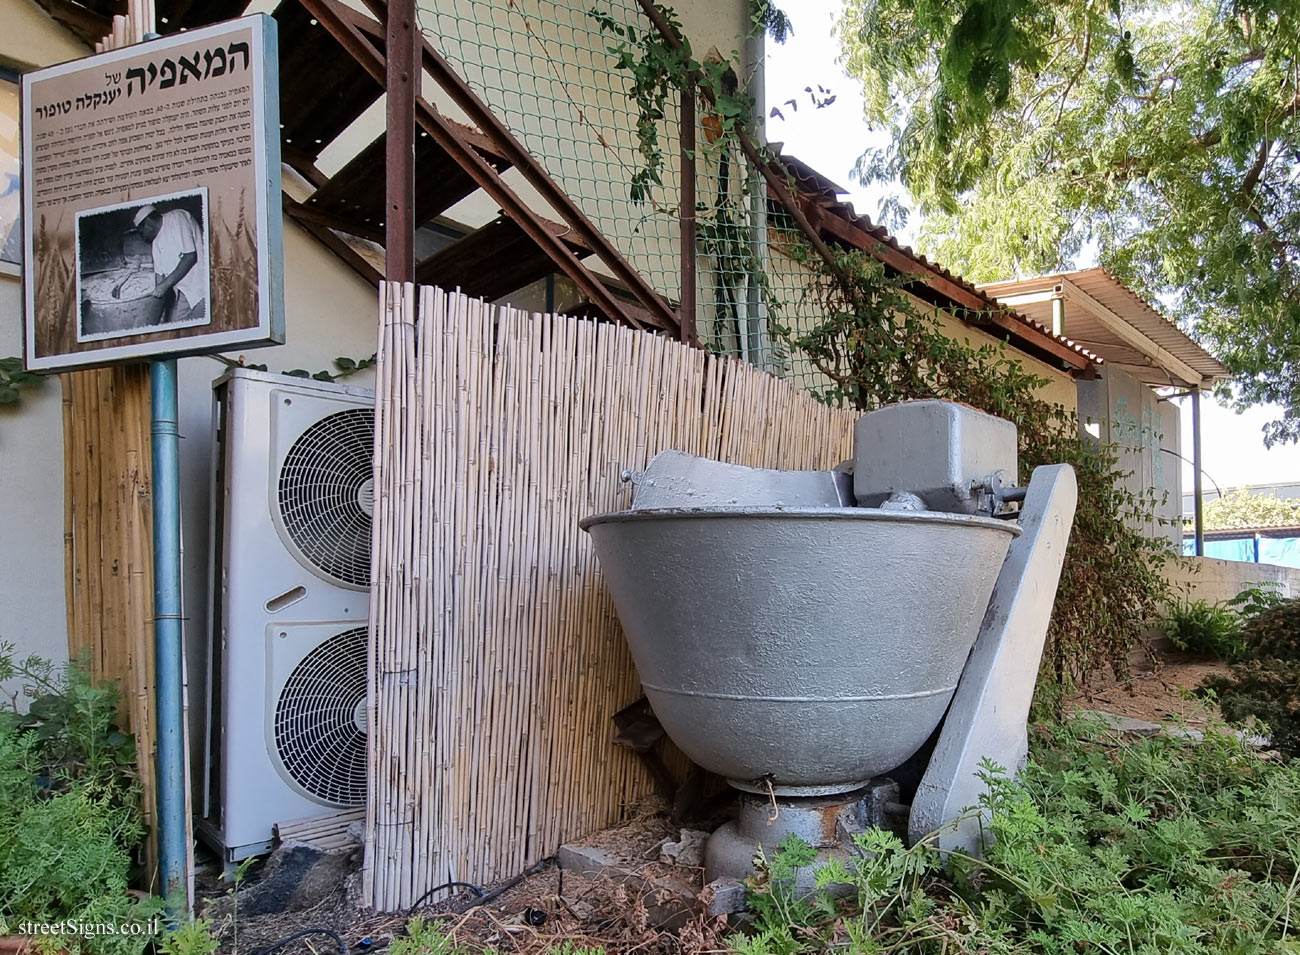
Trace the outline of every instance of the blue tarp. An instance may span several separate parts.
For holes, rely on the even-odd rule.
[[[1219,559],[1270,564],[1300,568],[1300,537],[1257,537],[1252,535],[1244,537],[1205,539],[1205,556]],[[1185,536],[1183,540],[1183,554],[1189,556],[1195,553],[1194,536]]]

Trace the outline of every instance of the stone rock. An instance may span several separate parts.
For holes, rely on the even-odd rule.
[[[698,867],[703,865],[705,845],[710,833],[698,830],[682,829],[678,842],[665,842],[660,849],[659,861],[664,864]]]
[[[744,912],[746,907],[746,891],[743,883],[733,878],[724,877],[709,883],[700,894],[700,900],[705,906],[706,912],[709,916],[732,915]]]

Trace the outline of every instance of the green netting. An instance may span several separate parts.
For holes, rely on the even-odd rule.
[[[630,202],[629,185],[642,163],[637,147],[635,106],[626,94],[629,78],[607,51],[612,42],[589,12],[592,0],[441,0],[435,5],[423,2],[416,10],[425,35],[624,256],[659,291],[675,303],[678,299],[680,269],[677,210],[680,193],[675,158],[666,163],[664,184],[647,203]],[[658,126],[666,152],[675,153],[679,129],[676,103]],[[636,22],[640,12],[632,0],[612,0],[610,14],[626,22]]]
[[[641,33],[652,28],[635,0],[446,0],[435,5],[427,0],[417,8],[420,29],[635,269],[675,306],[680,300],[680,104],[670,101],[656,128],[664,160],[660,184],[640,203],[631,198],[633,179],[644,166],[637,133],[638,110],[629,92],[632,79],[609,51],[615,42],[591,14],[592,7]],[[766,189],[742,155],[710,147],[705,123],[700,123],[696,175],[698,222],[696,302],[698,334],[710,348],[803,380],[807,369],[792,368],[771,341],[770,321],[798,324],[804,277],[797,266],[767,269],[771,296],[767,303],[751,268],[766,245]],[[762,196],[757,217],[752,193]],[[782,303],[770,316],[770,299]]]

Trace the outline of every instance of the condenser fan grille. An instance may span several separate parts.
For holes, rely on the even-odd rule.
[[[331,579],[359,587],[370,585],[371,514],[373,497],[372,463],[373,459],[374,410],[359,408],[336,412],[314,423],[293,443],[281,467],[278,485],[278,506],[287,535],[310,566]]]
[[[275,706],[274,738],[280,760],[294,781],[312,795],[328,803],[347,806],[364,805],[366,793],[366,739],[364,713],[366,694],[366,628],[360,627],[341,632],[317,646],[294,667]]]

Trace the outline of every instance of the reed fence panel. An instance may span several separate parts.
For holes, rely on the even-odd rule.
[[[616,822],[629,804],[652,790],[652,782],[633,753],[613,747],[611,715],[640,696],[638,679],[580,517],[628,506],[632,488],[620,478],[625,469],[640,469],[660,450],[679,449],[734,463],[783,468],[830,468],[850,455],[853,414],[823,406],[792,385],[733,358],[718,357],[657,335],[560,315],[526,314],[429,287],[382,285],[376,409],[375,506],[368,706],[370,796],[365,831],[364,899],[382,911],[405,908],[448,879],[487,883],[513,875],[554,852],[562,842]]]

